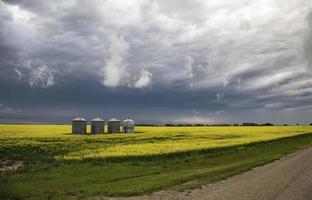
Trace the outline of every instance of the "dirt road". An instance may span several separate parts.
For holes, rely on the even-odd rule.
[[[189,200],[193,199],[198,200],[312,200],[312,146],[310,148],[297,152],[267,165],[255,168],[252,170],[239,175],[234,176],[224,181],[213,184],[209,184],[202,187],[202,188],[184,192],[170,191],[162,191],[147,195],[138,197],[122,198],[118,198],[116,199],[139,200],[151,199],[154,200]]]

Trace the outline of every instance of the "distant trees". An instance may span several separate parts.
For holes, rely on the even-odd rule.
[[[180,124],[168,123],[163,125],[157,124],[138,124],[135,126],[160,126],[173,127],[177,127],[200,126],[274,126],[274,124],[272,123],[267,122],[267,123],[260,124],[248,122],[244,122],[246,123],[238,124],[239,123],[229,124],[224,123],[222,124],[209,124],[195,123],[197,124],[185,123],[186,124],[182,123]],[[283,126],[288,126],[288,124],[283,124]],[[309,124],[312,126],[312,123]],[[298,123],[297,125],[299,125]]]
[[[168,123],[168,124],[163,125],[168,127],[172,126],[175,127],[190,126],[230,126],[230,124],[210,124],[212,125],[198,123],[194,124],[172,124]]]
[[[225,124],[227,123],[221,124],[204,124],[198,123],[194,124],[188,123],[182,124],[184,123],[178,124],[168,123],[164,125],[158,124],[138,124],[135,126],[159,126],[176,127],[193,126],[274,126],[274,124],[272,123],[267,122],[267,123],[260,124],[254,123],[247,122],[240,124],[236,123],[232,124]],[[286,124],[280,124],[283,126],[288,126],[288,124],[284,123]],[[308,124],[308,125],[312,126],[312,123]],[[300,126],[300,124],[295,124],[298,126]]]
[[[193,126],[204,126],[204,124],[196,124]]]
[[[270,123],[259,124],[255,123],[243,123],[242,126],[274,126],[274,124]]]
[[[255,123],[251,123],[247,122],[249,123],[242,123],[242,126],[257,126],[259,125]]]
[[[264,123],[266,124],[261,124],[261,126],[274,126],[274,124],[270,123]]]
[[[136,126],[158,126],[160,125],[152,124],[136,124]]]

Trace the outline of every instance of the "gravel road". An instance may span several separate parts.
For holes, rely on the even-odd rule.
[[[138,197],[122,198],[113,198],[111,199],[128,200],[144,200],[148,199],[155,200],[222,200],[312,200],[312,147],[311,147],[295,153],[269,164],[255,168],[252,170],[239,175],[234,176],[224,181],[206,185],[198,189],[183,192],[171,191],[162,191],[151,194]]]

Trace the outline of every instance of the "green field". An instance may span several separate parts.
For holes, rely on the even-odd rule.
[[[23,166],[14,171],[2,171],[0,177],[0,198],[43,199],[54,197],[62,199],[104,196],[124,196],[141,194],[168,188],[182,189],[193,187],[197,187],[202,184],[222,179],[227,177],[279,158],[287,154],[312,144],[312,126],[284,126],[262,127],[136,127],[136,134],[91,135],[79,136],[70,134],[72,126],[66,125],[0,125],[0,163],[14,163],[14,161],[22,161]]]

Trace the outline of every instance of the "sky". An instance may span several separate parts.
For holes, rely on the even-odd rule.
[[[209,124],[250,122],[284,124],[303,124],[312,123],[312,0],[295,0],[291,1],[277,0],[209,0],[72,0],[56,0],[52,1],[30,0],[0,0],[0,122],[9,122],[70,123],[73,117],[82,116],[89,120],[98,116],[107,119],[114,117],[122,119],[129,117],[140,123],[202,123]]]

